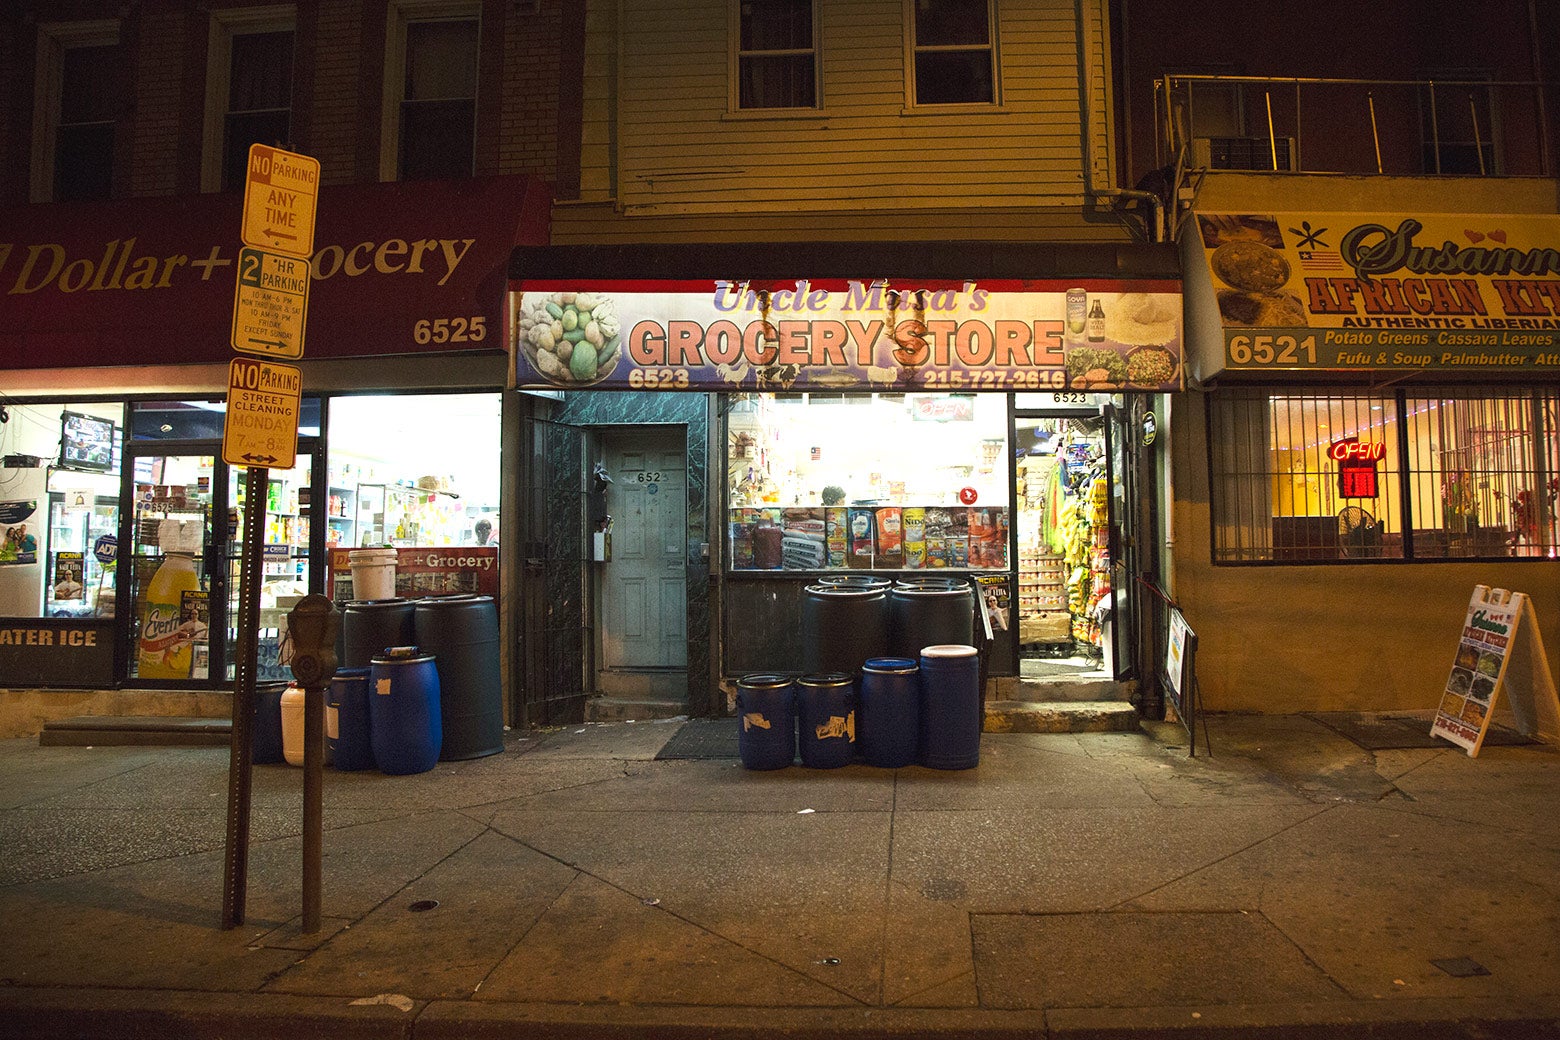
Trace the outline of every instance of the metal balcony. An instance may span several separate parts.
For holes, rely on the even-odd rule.
[[[1533,81],[1457,80],[1384,80],[1206,75],[1177,75],[1155,80],[1157,166],[1181,172],[1198,169],[1398,176],[1551,177],[1556,175],[1556,119],[1560,114],[1560,84]]]

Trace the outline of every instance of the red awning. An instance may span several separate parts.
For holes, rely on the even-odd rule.
[[[0,214],[0,368],[223,362],[235,356],[230,344],[242,198],[224,194],[20,207]],[[453,181],[404,182],[326,187],[320,192],[304,349],[305,359],[505,350],[504,300],[511,247],[547,242],[550,199],[546,186],[535,178],[512,176]]]

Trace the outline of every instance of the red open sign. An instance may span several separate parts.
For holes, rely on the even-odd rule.
[[[1385,455],[1385,444],[1381,442],[1364,443],[1353,437],[1333,442],[1329,447],[1329,456],[1339,463],[1338,478],[1338,493],[1340,498],[1376,498],[1378,494],[1377,464]]]
[[[1384,458],[1385,444],[1381,442],[1368,443],[1359,441],[1356,437],[1332,442],[1329,453],[1335,461],[1361,461],[1378,462]]]

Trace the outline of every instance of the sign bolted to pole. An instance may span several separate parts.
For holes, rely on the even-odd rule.
[[[298,423],[301,400],[301,372],[297,367],[245,358],[235,358],[230,363],[227,406],[223,440],[223,459],[232,466],[290,469],[295,465]]]
[[[302,357],[311,272],[309,260],[247,247],[240,250],[233,313],[231,345],[236,350],[256,355],[294,359]]]
[[[250,146],[245,187],[241,239],[245,245],[305,258],[311,257],[320,177],[320,165],[318,159],[257,143]]]

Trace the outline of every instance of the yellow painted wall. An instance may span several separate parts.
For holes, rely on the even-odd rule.
[[[1472,588],[1481,584],[1527,593],[1533,599],[1555,680],[1560,676],[1560,561],[1495,563],[1417,563],[1310,566],[1217,566],[1212,565],[1204,394],[1190,393],[1174,397],[1170,432],[1173,470],[1174,592],[1199,639],[1197,672],[1204,708],[1214,711],[1288,712],[1342,710],[1370,711],[1435,708],[1448,677]]]

